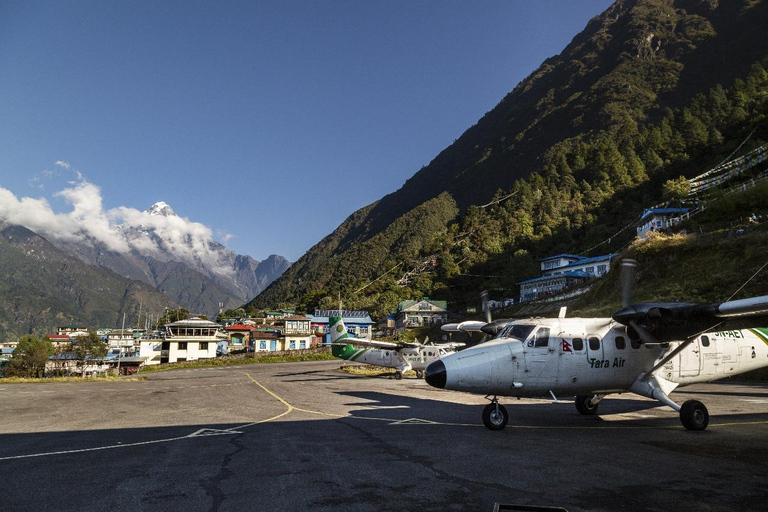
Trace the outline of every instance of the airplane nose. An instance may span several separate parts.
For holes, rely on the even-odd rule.
[[[446,369],[444,364],[441,360],[437,360],[427,366],[425,373],[425,380],[430,385],[437,388],[445,388],[446,382]]]

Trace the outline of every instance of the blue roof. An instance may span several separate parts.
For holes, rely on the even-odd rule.
[[[372,325],[376,322],[374,322],[367,313],[365,317],[351,317],[343,316],[342,321],[347,325]],[[306,315],[311,321],[311,323],[320,323],[329,324],[329,316],[324,316]]]
[[[12,354],[14,350],[14,348],[4,347],[0,347],[0,354]]]
[[[561,254],[544,258],[543,258],[539,261],[546,261],[554,259],[567,258],[572,259],[570,258],[577,259],[581,259],[584,257],[572,254]]]
[[[567,277],[580,278],[590,278],[594,276],[584,271],[580,270],[574,271],[569,271],[559,275],[551,275],[534,278],[519,282],[517,284],[525,284],[555,279]]]
[[[612,259],[618,256],[618,253],[613,253],[604,255],[588,258],[584,258],[577,261],[571,263],[559,268],[563,269],[573,266],[578,266],[584,264],[586,264],[603,261],[607,260]],[[556,268],[552,270],[557,270]]]
[[[651,208],[653,209],[648,209],[644,211],[640,219],[641,220],[650,215],[657,214],[687,213],[691,208]]]

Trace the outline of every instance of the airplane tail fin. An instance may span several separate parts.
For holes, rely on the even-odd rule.
[[[344,339],[349,337],[346,327],[340,315],[338,316],[331,316],[329,319],[329,328],[332,354],[336,357],[344,358],[346,347],[343,343]]]

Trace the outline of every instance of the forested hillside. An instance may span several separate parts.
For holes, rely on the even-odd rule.
[[[86,264],[58,249],[44,238],[21,226],[0,224],[0,335],[4,338],[13,339],[30,333],[40,336],[56,331],[56,327],[73,323],[84,324],[93,329],[101,327],[121,327],[124,313],[127,319],[126,327],[142,326],[150,313],[156,318],[168,307],[177,307],[168,297],[145,283],[125,278],[106,268]]]
[[[768,141],[768,72],[768,41],[763,32],[768,23],[768,4],[764,1],[620,0],[586,27],[560,55],[547,60],[476,124],[396,192],[355,213],[290,268],[287,273],[251,303],[255,308],[291,304],[310,309],[318,304],[331,307],[338,289],[350,307],[365,307],[378,314],[390,311],[400,299],[427,295],[452,301],[455,308],[487,286],[517,292],[515,283],[536,273],[538,258],[556,252],[585,252],[596,244],[598,253],[613,251],[628,242],[634,230],[622,230],[645,208],[661,201],[663,183],[679,176],[692,176],[720,162],[752,133],[740,151],[745,152]]]

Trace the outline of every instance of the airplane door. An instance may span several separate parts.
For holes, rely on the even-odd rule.
[[[699,375],[701,371],[701,353],[700,338],[696,338],[690,345],[680,352],[680,377],[694,377]]]
[[[550,327],[540,327],[526,343],[525,359],[527,371],[530,376],[531,382],[528,387],[545,391],[556,388],[557,381],[559,358],[554,348],[554,344],[557,339],[550,337]]]
[[[587,357],[590,362],[594,361],[593,366],[597,367],[597,361],[603,362],[604,358],[604,347],[601,338],[598,336],[590,333],[587,337]]]

